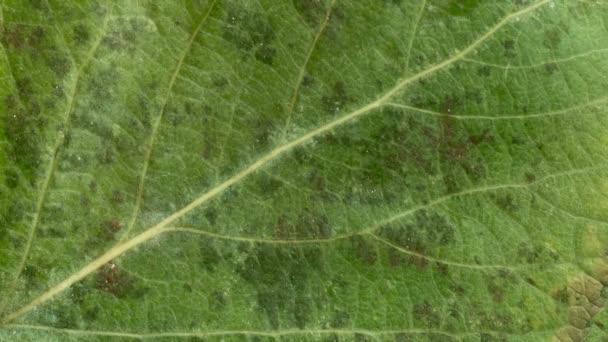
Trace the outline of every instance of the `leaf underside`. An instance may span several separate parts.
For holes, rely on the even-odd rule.
[[[180,341],[184,340],[271,341],[599,341],[607,337],[608,256],[608,2],[600,0],[344,0],[168,1],[4,0],[0,10],[0,341]]]

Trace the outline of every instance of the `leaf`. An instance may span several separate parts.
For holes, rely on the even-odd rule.
[[[167,340],[276,340],[487,341],[598,340],[605,339],[608,229],[608,109],[608,3],[594,0],[478,1],[461,0],[373,1],[143,1],[7,0],[1,4],[0,98],[0,285],[1,339],[15,341]]]

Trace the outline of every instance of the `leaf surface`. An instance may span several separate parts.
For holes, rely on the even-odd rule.
[[[474,0],[256,1],[37,1],[5,0],[0,6],[0,251],[0,339],[23,341],[190,340],[463,341],[577,341],[605,339],[608,225],[608,77],[608,2],[591,0],[481,1]]]

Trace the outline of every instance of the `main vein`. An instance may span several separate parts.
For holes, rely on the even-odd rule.
[[[381,107],[395,95],[401,91],[408,85],[445,68],[460,60],[474,50],[511,20],[532,11],[549,2],[551,0],[541,0],[521,10],[506,16],[485,33],[460,52],[442,62],[435,64],[416,74],[403,79],[375,100],[355,110],[314,129],[303,135],[283,145],[277,147],[244,169],[194,200],[185,206],[136,236],[115,246],[36,298],[31,302],[3,318],[1,323],[7,323],[14,320],[31,311],[37,306],[43,304],[68,288],[73,284],[87,276],[115,258],[164,232],[169,225],[209,200],[213,198],[278,157],[298,146],[314,138],[348,122],[351,122],[363,115]]]

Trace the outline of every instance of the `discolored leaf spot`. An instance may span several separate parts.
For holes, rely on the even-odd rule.
[[[49,66],[53,71],[56,75],[56,76],[60,78],[64,78],[72,68],[72,63],[67,57],[57,53],[54,53],[51,57],[47,59]]]
[[[223,259],[221,255],[216,248],[212,240],[204,239],[199,243],[200,248],[199,249],[201,264],[204,270],[208,272],[213,272],[217,266]]]
[[[551,28],[544,31],[544,38],[543,42],[544,46],[550,49],[557,49],[560,44],[562,40],[562,33],[561,29],[554,27],[556,28]]]
[[[76,25],[75,25],[73,29],[73,35],[75,42],[76,42],[80,44],[85,44],[89,41],[91,37],[91,34],[90,29],[84,24],[80,23]]]
[[[206,218],[210,225],[215,225],[217,218],[218,215],[217,210],[213,208],[210,208],[205,211],[204,216]]]
[[[360,333],[355,333],[354,336],[354,341],[357,342],[371,342],[375,340],[370,336]]]
[[[216,290],[211,293],[208,298],[209,306],[210,304],[211,309],[216,310],[221,310],[225,309],[228,302],[226,296],[225,292]]]
[[[499,283],[492,281],[491,281],[487,283],[487,287],[488,291],[490,294],[493,301],[499,303],[503,302],[503,301],[505,297],[505,290]]]
[[[504,56],[508,58],[515,58],[517,55],[516,46],[515,41],[511,39],[507,39],[502,42],[502,44],[504,51]]]
[[[349,326],[351,323],[351,318],[349,313],[344,311],[338,310],[332,314],[332,317],[330,322],[330,326],[333,328],[343,328]]]
[[[555,251],[551,250],[540,244],[521,243],[518,248],[517,252],[518,258],[520,262],[531,263],[541,263],[554,262],[558,261],[560,257]]]
[[[413,315],[415,319],[421,322],[428,327],[435,327],[439,325],[440,321],[439,313],[434,309],[432,305],[427,302],[415,304],[413,308]]]
[[[122,223],[116,218],[112,218],[107,220],[103,222],[101,226],[102,236],[103,240],[110,241],[114,239],[116,233],[119,232],[122,227]]]
[[[356,257],[362,262],[366,265],[370,266],[375,264],[377,260],[378,256],[378,252],[375,243],[374,243],[365,237],[358,235],[351,237],[351,246],[353,250]]]
[[[304,20],[311,28],[316,28],[320,23],[324,17],[326,12],[322,1],[318,0],[292,0],[293,5],[296,10],[299,14]]]
[[[348,96],[346,91],[346,87],[343,81],[336,81],[333,86],[332,93],[329,95],[323,96],[321,100],[324,109],[326,113],[335,114],[341,111],[347,104],[351,100]]]
[[[301,328],[306,326],[311,317],[309,274],[313,269],[317,272],[322,272],[323,268],[321,262],[322,254],[319,248],[310,246],[281,248],[262,244],[255,246],[246,260],[237,269],[238,274],[254,288],[257,294],[257,301],[259,309],[266,315],[269,325],[276,329],[280,323],[280,317],[284,317],[289,321],[284,324]]]
[[[451,0],[448,5],[448,11],[450,15],[457,16],[466,16],[472,13],[481,2],[478,0]]]
[[[482,66],[477,69],[477,74],[480,76],[487,77],[491,75],[491,68],[488,66]]]
[[[514,198],[511,194],[498,194],[493,196],[491,197],[493,197],[496,204],[499,208],[507,212],[512,212],[518,209],[518,206]]]
[[[4,46],[8,46],[9,48],[22,49],[33,49],[32,52],[39,48],[46,35],[45,29],[41,27],[28,25],[16,24],[4,28],[0,33],[0,40]]]
[[[535,181],[536,181],[536,177],[533,173],[527,172],[526,172],[524,176],[525,176],[526,182],[531,183]]]
[[[4,180],[7,187],[11,189],[15,189],[19,184],[19,175],[16,170],[8,169],[4,171]]]
[[[241,7],[232,7],[228,13],[224,28],[224,38],[232,43],[247,55],[252,55],[259,61],[265,64],[271,65],[273,61],[276,51],[272,44],[275,39],[275,34],[273,29],[265,15],[261,13],[251,12]]]
[[[141,298],[147,292],[147,288],[141,286],[136,279],[121,269],[118,265],[113,262],[109,262],[96,271],[96,275],[95,288],[108,293],[120,299],[131,298]]]
[[[38,144],[39,134],[39,126],[42,121],[37,106],[30,110],[16,110],[4,117],[5,132],[10,148],[10,153],[9,158],[17,164],[30,183],[34,181],[33,177],[39,165],[40,155],[40,148]],[[22,84],[22,92],[24,87],[30,87]]]
[[[555,63],[546,63],[544,66],[545,71],[548,75],[552,75],[556,73],[559,69],[558,65]]]

